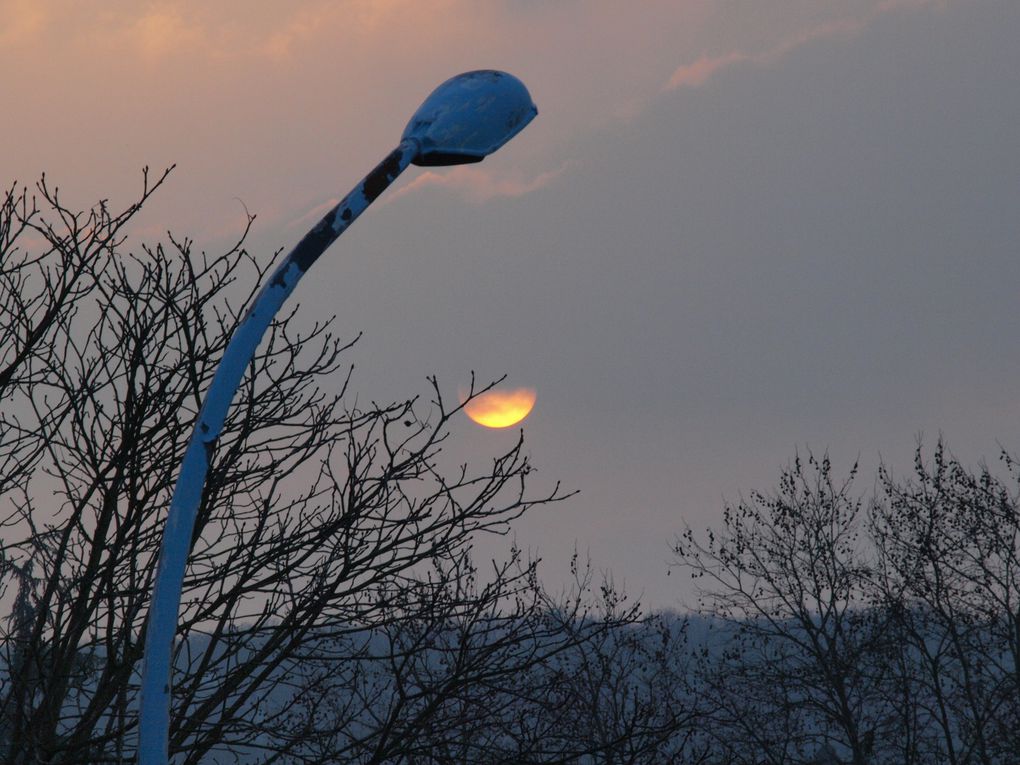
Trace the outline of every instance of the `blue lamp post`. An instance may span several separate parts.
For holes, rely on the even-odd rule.
[[[319,257],[409,165],[434,166],[477,162],[503,145],[526,126],[538,113],[525,86],[516,78],[504,72],[484,70],[457,75],[439,86],[412,116],[397,147],[311,229],[281,263],[261,289],[229,341],[206,396],[187,447],[166,520],[147,625],[141,688],[138,759],[139,765],[163,765],[167,764],[171,687],[172,645],[177,626],[183,579],[196,517],[212,454],[244,372],[271,321],[298,282]]]

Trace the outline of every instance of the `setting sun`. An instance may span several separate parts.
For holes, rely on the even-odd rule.
[[[465,413],[475,422],[488,428],[505,428],[519,423],[531,412],[536,400],[536,391],[530,388],[521,388],[507,391],[494,389],[480,395],[468,402],[464,408]]]

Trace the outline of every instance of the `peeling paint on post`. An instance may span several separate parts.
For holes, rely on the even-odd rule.
[[[138,762],[142,765],[166,765],[168,754],[172,645],[176,631],[184,573],[193,538],[195,522],[206,479],[227,413],[246,369],[267,328],[300,279],[323,253],[343,232],[406,168],[417,151],[417,141],[407,140],[391,153],[346,197],[325,215],[285,258],[258,294],[229,341],[204,401],[184,457],[166,521],[147,626],[141,693]]]
[[[366,205],[372,203],[408,165],[410,157],[407,162],[402,162],[404,152],[399,148],[395,150],[366,177],[362,184],[362,192]]]

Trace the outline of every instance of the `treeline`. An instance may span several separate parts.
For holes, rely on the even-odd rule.
[[[251,366],[214,454],[189,560],[176,643],[170,746],[173,762],[470,764],[477,763],[897,763],[1016,763],[1020,618],[1016,465],[1004,455],[1005,479],[963,468],[940,445],[904,480],[881,472],[876,494],[865,503],[850,481],[835,481],[828,460],[794,461],[774,491],[726,509],[720,525],[699,535],[678,526],[675,573],[693,575],[703,594],[690,616],[646,615],[576,560],[574,588],[553,596],[539,582],[538,563],[510,550],[507,561],[477,569],[470,550],[476,534],[505,533],[522,513],[567,496],[556,487],[538,495],[528,488],[532,467],[520,441],[482,466],[447,466],[443,452],[450,420],[459,413],[434,380],[428,398],[365,406],[347,392],[352,373],[328,320],[300,325],[293,313],[275,323]],[[224,346],[270,264],[244,249],[244,236],[223,254],[196,252],[187,238],[129,248],[125,236],[133,217],[166,177],[146,178],[139,200],[118,213],[104,200],[85,212],[70,210],[44,180],[31,192],[13,185],[0,197],[0,680],[0,760],[10,763],[132,763],[137,746],[137,696],[148,606],[164,516],[188,434]]]
[[[440,718],[417,734],[417,751],[398,761],[412,763],[633,763],[922,765],[930,763],[1005,765],[1016,763],[1020,746],[1020,512],[1017,465],[1006,453],[1001,458],[1005,479],[982,467],[975,473],[951,457],[941,440],[927,456],[919,445],[911,475],[897,479],[883,467],[867,497],[855,492],[856,469],[838,481],[828,458],[794,459],[774,491],[724,509],[721,525],[698,534],[686,529],[675,543],[677,574],[692,574],[702,596],[690,614],[661,613],[630,621],[557,622],[563,649],[521,672],[445,706]],[[416,658],[431,667],[443,664],[431,643],[422,643]],[[599,596],[610,613],[620,613],[618,597],[608,586]],[[454,638],[442,650],[457,650]]]
[[[1015,764],[1020,750],[1020,506],[1017,502],[1017,464],[1003,453],[1004,480],[984,467],[975,473],[950,457],[940,440],[927,461],[919,445],[912,475],[901,480],[880,468],[875,495],[866,502],[851,489],[855,471],[836,482],[828,459],[793,462],[773,495],[758,495],[725,511],[721,526],[700,536],[685,530],[676,544],[677,559],[703,589],[700,611],[725,625],[696,659],[691,676],[702,704],[699,722],[715,741],[712,761],[748,763],[804,763],[825,750],[854,765],[891,763]]]

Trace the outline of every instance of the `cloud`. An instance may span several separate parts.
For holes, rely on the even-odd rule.
[[[78,55],[85,54],[109,61],[113,56],[122,63],[126,60],[143,61],[152,72],[174,60],[187,60],[201,65],[211,59],[220,59],[235,54],[235,42],[208,13],[198,11],[181,2],[162,3],[120,7],[113,3],[105,5],[102,12],[88,15],[75,8],[69,8],[63,23],[72,27],[63,32],[67,44],[77,51]]]
[[[312,208],[287,224],[287,228],[303,227],[308,226],[322,218],[326,213],[339,203],[340,199],[334,197]]]
[[[675,69],[663,87],[664,92],[683,88],[696,88],[702,86],[719,71],[743,64],[766,66],[774,64],[799,48],[812,42],[839,37],[849,37],[860,33],[880,17],[892,12],[921,9],[930,7],[945,8],[947,0],[884,0],[859,18],[838,19],[802,30],[786,37],[776,44],[762,52],[752,53],[737,50],[719,56],[702,56],[691,63],[682,65]]]
[[[554,170],[541,173],[530,179],[524,179],[518,171],[504,177],[498,177],[485,169],[477,166],[459,166],[444,172],[426,171],[391,195],[388,201],[392,202],[404,196],[429,188],[440,188],[458,193],[472,203],[481,204],[495,198],[504,197],[519,197],[545,187],[565,172],[570,163],[565,162]]]
[[[566,171],[570,164],[566,162],[553,170],[541,173],[529,179],[525,179],[520,172],[515,171],[504,177],[499,177],[478,166],[458,166],[445,171],[426,170],[405,185],[382,198],[378,205],[388,204],[403,197],[432,188],[441,189],[459,194],[473,204],[482,204],[496,198],[511,198],[523,196],[547,186]],[[341,200],[334,197],[308,210],[286,224],[287,228],[307,227],[317,221]]]
[[[753,57],[738,52],[735,52],[715,57],[702,56],[692,63],[678,67],[670,77],[664,89],[671,90],[683,87],[698,87],[702,85],[719,70],[741,63],[752,60]]]
[[[386,53],[390,59],[414,45],[427,48],[462,29],[447,22],[450,16],[462,15],[468,0],[348,0],[342,4],[331,0],[305,0],[299,3],[254,4],[250,12],[237,13],[238,7],[248,4],[201,3],[190,0],[168,0],[144,5],[123,0],[109,0],[102,13],[86,13],[63,0],[65,15],[75,21],[72,37],[103,48],[150,59],[176,56],[217,60],[263,61],[274,62],[304,60],[323,48],[344,50],[353,55],[379,51],[386,43],[394,48]],[[31,3],[18,1],[22,17],[35,12]],[[480,14],[475,14],[478,27],[488,26]]]
[[[784,39],[778,44],[761,53],[753,54],[735,51],[720,56],[710,57],[703,56],[692,63],[678,67],[672,74],[665,85],[663,90],[674,90],[685,87],[700,87],[719,71],[741,64],[765,66],[775,63],[797,49],[813,41],[841,36],[848,36],[859,32],[866,27],[869,22],[865,20],[841,20],[820,25]]]
[[[172,9],[151,8],[126,30],[129,40],[144,57],[161,57],[190,49],[208,47],[207,34],[204,28],[193,22],[186,20],[179,11]]]
[[[348,45],[363,40],[377,41],[389,39],[412,19],[420,37],[428,39],[434,31],[428,25],[444,26],[449,16],[464,12],[456,8],[457,0],[431,0],[427,4],[417,0],[350,0],[345,3],[330,2],[311,2],[297,8],[287,17],[280,20],[275,28],[252,48],[273,59],[283,59],[302,54],[302,46],[321,40],[344,40]]]
[[[455,167],[446,171],[426,170],[405,185],[384,196],[376,205],[382,206],[408,195],[432,188],[439,188],[459,194],[473,204],[482,204],[492,199],[520,197],[547,186],[566,171],[571,163],[565,162],[556,169],[538,174],[530,179],[525,179],[520,172],[515,171],[504,177],[499,177],[476,165]],[[309,227],[340,202],[340,198],[333,197],[313,207],[285,224],[288,229]]]
[[[2,23],[0,23],[0,47],[8,48],[33,42],[39,35],[47,21],[47,10],[34,0],[15,0],[2,8]]]

